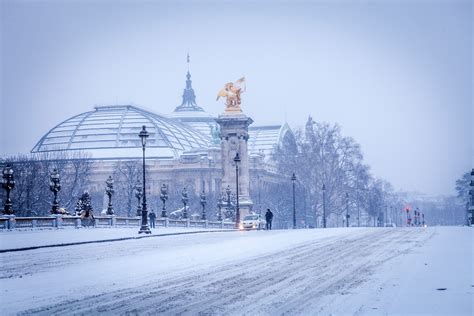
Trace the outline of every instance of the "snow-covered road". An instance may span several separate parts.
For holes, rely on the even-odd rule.
[[[262,314],[269,315],[290,314],[396,314],[423,313],[430,314],[471,315],[473,311],[472,229],[463,227],[448,228],[366,228],[209,233],[194,235],[184,235],[26,251],[0,254],[2,268],[0,272],[2,313],[12,314],[23,313],[61,314],[65,313],[150,314]],[[455,263],[455,271],[448,265]],[[433,277],[442,280],[437,284]],[[444,259],[447,265],[439,263]],[[448,288],[439,292],[438,288]]]

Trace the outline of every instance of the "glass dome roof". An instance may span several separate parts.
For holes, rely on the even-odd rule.
[[[122,158],[141,157],[141,141],[138,136],[143,124],[151,136],[147,139],[146,155],[150,158],[178,158],[181,152],[195,148],[207,148],[213,145],[209,137],[181,123],[130,105],[96,106],[94,111],[86,112],[73,117],[59,124],[42,137],[32,150],[32,153],[71,150],[80,150],[91,154],[93,158]]]

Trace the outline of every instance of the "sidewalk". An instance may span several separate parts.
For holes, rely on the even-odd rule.
[[[131,228],[85,228],[77,229],[73,228],[30,230],[0,231],[0,253],[4,252],[28,250],[41,248],[65,246],[89,243],[118,241],[122,240],[184,234],[191,234],[211,232],[234,231],[230,229],[216,229],[161,227],[152,229],[152,234],[138,234],[139,227]]]

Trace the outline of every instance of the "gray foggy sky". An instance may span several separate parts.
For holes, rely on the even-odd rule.
[[[243,111],[253,118],[256,125],[289,123],[291,127],[303,126],[309,114],[316,120],[341,124],[344,133],[359,142],[374,175],[388,180],[398,189],[415,190],[431,194],[454,193],[454,181],[473,166],[472,103],[472,3],[468,1],[439,1],[273,2],[267,1],[214,3],[210,2],[52,1],[1,1],[1,107],[0,154],[27,153],[48,130],[69,117],[92,109],[94,105],[132,103],[167,115],[180,103],[185,81],[187,51],[191,56],[190,69],[198,104],[214,115],[221,113],[225,105],[214,100],[223,84],[245,75],[247,79],[247,91],[243,96]]]

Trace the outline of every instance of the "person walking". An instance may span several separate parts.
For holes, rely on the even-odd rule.
[[[266,223],[266,228],[267,230],[271,230],[272,228],[272,224],[273,214],[269,208],[268,208],[265,215]]]
[[[150,228],[155,228],[155,223],[156,215],[152,209],[150,213],[149,212]]]

